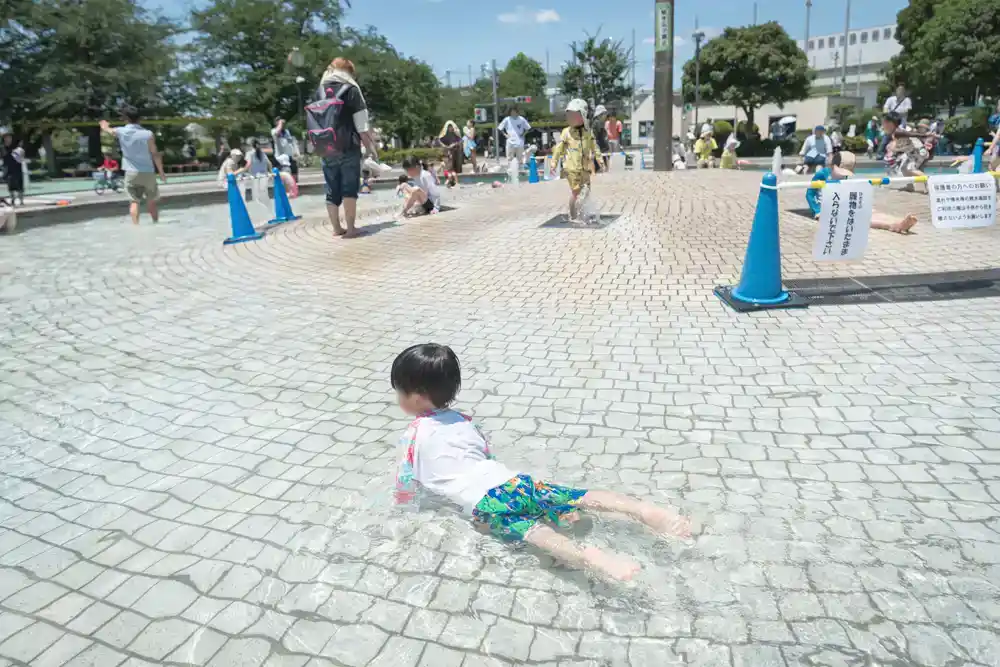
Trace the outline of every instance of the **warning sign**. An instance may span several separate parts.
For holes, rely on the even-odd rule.
[[[844,261],[861,259],[866,251],[873,207],[873,188],[869,182],[846,182],[842,183],[830,182],[823,189],[822,204],[820,222],[814,242],[814,259],[821,261]]]
[[[954,175],[931,176],[928,180],[933,226],[940,228],[969,228],[989,226],[995,224],[997,191],[994,177],[989,174],[958,174]]]

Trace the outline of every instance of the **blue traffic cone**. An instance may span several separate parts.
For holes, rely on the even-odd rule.
[[[537,160],[535,155],[531,155],[529,159],[529,174],[528,183],[539,183],[539,174]]]
[[[973,164],[973,173],[983,173],[983,164],[984,140],[981,136],[976,141],[972,154]]]
[[[227,194],[231,218],[232,236],[223,241],[226,245],[262,239],[264,234],[256,231],[250,219],[244,200],[242,191],[237,185],[235,174],[229,174],[227,178]]]
[[[645,157],[644,151],[640,151],[640,161],[641,167],[640,165],[641,170],[646,170],[646,166]]]
[[[274,178],[275,219],[270,220],[268,224],[279,224],[300,219],[302,216],[295,216],[293,212],[284,186],[280,176],[280,170],[276,168],[273,170]]]
[[[807,305],[802,299],[782,289],[778,209],[777,177],[769,171],[763,178],[750,235],[739,285],[735,287],[716,287],[714,293],[739,312],[772,308],[803,307]]]

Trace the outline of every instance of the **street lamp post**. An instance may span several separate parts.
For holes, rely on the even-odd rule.
[[[695,96],[694,119],[694,128],[699,127],[700,86],[700,53],[701,43],[705,37],[705,33],[696,29],[693,38],[695,42],[695,61],[696,65],[695,72]]]
[[[302,89],[301,84],[306,81],[302,76],[297,75],[295,80],[298,96],[299,118],[301,126],[300,131],[304,132],[305,126],[303,101],[302,96]],[[293,48],[288,57],[288,62],[297,73],[305,64],[305,60],[304,56],[297,46]]]
[[[806,10],[804,50],[807,55],[807,62],[809,59],[809,42],[811,27],[811,9],[813,4],[812,0],[806,0],[805,4]]]
[[[848,51],[851,11],[851,0],[846,0],[845,24],[844,35],[843,37],[844,41],[842,61],[842,73],[840,93],[841,97],[845,96],[846,92],[846,82],[848,59]]]
[[[655,171],[671,171],[673,167],[672,161],[673,101],[673,70],[674,6],[673,0],[656,0],[655,5],[655,44],[654,87],[654,167]]]

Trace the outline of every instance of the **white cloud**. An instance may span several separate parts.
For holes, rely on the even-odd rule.
[[[556,11],[552,9],[530,10],[523,6],[518,5],[513,12],[508,12],[497,15],[497,19],[502,23],[515,24],[524,23],[535,23],[540,24],[558,22],[562,19]]]
[[[559,15],[555,10],[549,9],[536,11],[534,18],[536,23],[543,23],[558,22],[561,20]]]

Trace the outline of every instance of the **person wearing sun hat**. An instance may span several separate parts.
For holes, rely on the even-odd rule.
[[[586,118],[588,107],[584,100],[578,98],[572,100],[567,104],[566,113],[569,126],[562,131],[559,142],[554,149],[552,156],[553,174],[560,160],[563,160],[563,170],[571,190],[571,196],[569,202],[569,221],[577,221],[580,213],[578,202],[582,192],[589,190],[592,175],[594,171],[594,161],[597,149],[593,133],[587,126]]]
[[[802,160],[807,172],[812,169],[818,169],[823,167],[826,163],[829,156],[833,154],[833,145],[831,139],[826,134],[826,129],[823,125],[819,125],[814,128],[814,132],[804,140],[800,153]]]

